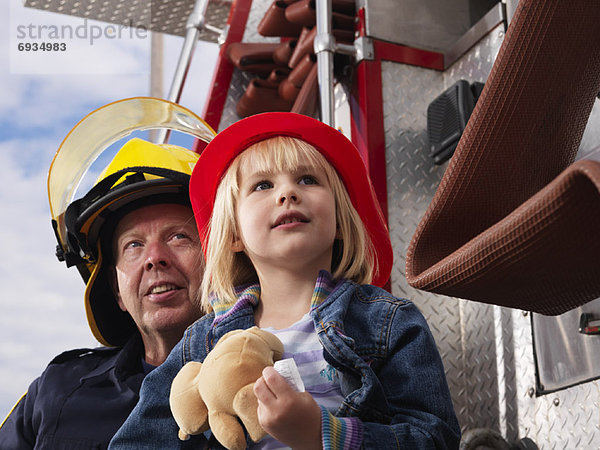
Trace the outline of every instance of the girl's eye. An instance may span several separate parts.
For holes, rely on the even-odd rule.
[[[269,189],[273,187],[273,185],[271,182],[267,181],[261,181],[254,186],[254,191],[259,191]]]
[[[304,175],[306,176],[302,176],[299,181],[299,184],[312,185],[318,184],[318,182],[317,180],[314,176],[310,175]]]

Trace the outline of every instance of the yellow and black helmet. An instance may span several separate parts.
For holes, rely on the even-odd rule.
[[[112,346],[122,346],[137,328],[130,315],[120,309],[108,281],[106,268],[110,260],[111,235],[120,218],[134,209],[151,204],[164,203],[178,203],[189,205],[188,185],[191,173],[199,154],[170,144],[154,144],[138,138],[132,138],[125,143],[102,172],[93,187],[81,198],[73,201],[73,196],[86,172],[98,157],[112,144],[135,131],[161,128],[183,132],[209,143],[215,133],[204,121],[182,106],[158,98],[138,97],[112,103],[98,109],[89,114],[74,127],[60,145],[49,170],[48,191],[53,227],[58,241],[57,257],[69,267],[76,266],[85,282],[85,309],[90,329],[101,344]]]

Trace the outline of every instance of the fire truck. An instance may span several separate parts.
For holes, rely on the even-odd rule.
[[[600,448],[600,358],[594,357],[600,338],[600,275],[592,256],[599,247],[593,201],[579,209],[584,213],[563,212],[583,228],[558,228],[538,243],[544,233],[531,210],[564,170],[588,174],[600,154],[600,5],[595,1],[502,0],[155,0],[151,1],[25,0],[25,6],[150,29],[154,32],[185,36],[168,100],[178,102],[192,59],[202,57],[195,48],[198,39],[219,43],[220,50],[202,117],[217,131],[246,115],[269,110],[291,110],[316,117],[348,135],[361,152],[387,219],[396,259],[388,288],[394,295],[411,299],[425,315],[436,338],[462,431],[462,448],[587,449]],[[535,222],[523,246],[512,225],[526,216]],[[536,245],[549,251],[532,258]],[[497,236],[516,236],[510,245]],[[557,206],[548,217],[556,217],[562,210]],[[470,264],[485,251],[478,264]]]

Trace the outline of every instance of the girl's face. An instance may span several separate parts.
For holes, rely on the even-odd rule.
[[[232,246],[234,251],[244,251],[250,258],[259,274],[264,264],[281,268],[316,270],[331,270],[333,244],[336,237],[336,211],[334,195],[323,170],[310,167],[304,163],[294,170],[277,170],[266,174],[248,164],[241,166],[239,184],[240,189],[236,212],[240,237]]]

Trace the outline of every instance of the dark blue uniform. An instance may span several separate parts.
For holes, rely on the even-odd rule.
[[[34,449],[71,450],[106,449],[111,439],[137,403],[140,386],[144,377],[143,358],[143,347],[140,336],[136,334],[121,348],[80,349],[66,352],[56,357],[41,375],[30,386],[26,394],[19,402],[0,428],[0,450]]]

